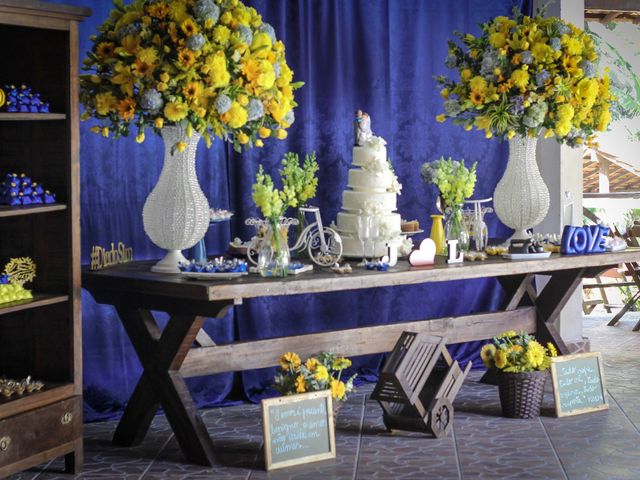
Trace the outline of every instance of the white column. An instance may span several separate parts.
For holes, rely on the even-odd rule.
[[[576,225],[582,225],[583,167],[583,148],[573,149],[563,145],[559,145],[554,139],[542,139],[538,144],[537,157],[541,173],[550,191],[550,207],[546,218],[535,230],[544,233],[561,233],[564,224],[569,223]],[[560,316],[558,327],[561,335],[566,342],[577,342],[582,340],[582,290],[580,289],[569,301]],[[559,17],[581,28],[584,28],[584,0],[558,0],[548,5],[545,15]],[[568,191],[573,202],[573,208],[563,209]],[[534,0],[534,10],[549,2],[545,0]]]

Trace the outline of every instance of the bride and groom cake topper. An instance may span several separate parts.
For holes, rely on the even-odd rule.
[[[373,137],[373,133],[371,127],[371,119],[369,115],[365,112],[360,109],[355,111],[354,132],[354,144],[358,146],[363,146]]]

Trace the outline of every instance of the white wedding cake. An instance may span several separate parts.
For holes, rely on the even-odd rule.
[[[351,168],[348,173],[348,188],[342,194],[342,211],[338,214],[336,227],[342,236],[344,257],[363,257],[363,246],[358,233],[358,216],[370,220],[367,240],[365,244],[366,256],[380,257],[387,254],[387,243],[396,240],[401,242],[401,215],[395,212],[397,197],[402,187],[392,169],[387,157],[386,142],[381,137],[371,136],[360,146],[354,146],[352,164],[356,168]]]

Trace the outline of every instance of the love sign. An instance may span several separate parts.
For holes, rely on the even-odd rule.
[[[561,253],[568,255],[579,254],[600,253],[605,252],[605,242],[606,238],[609,234],[610,228],[598,225],[585,226],[581,227],[568,225],[564,227],[561,242]]]

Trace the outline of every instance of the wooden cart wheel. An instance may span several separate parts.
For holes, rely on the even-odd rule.
[[[450,401],[446,398],[438,398],[431,406],[427,415],[427,427],[433,435],[434,437],[439,438],[447,434],[453,423],[453,407]]]

